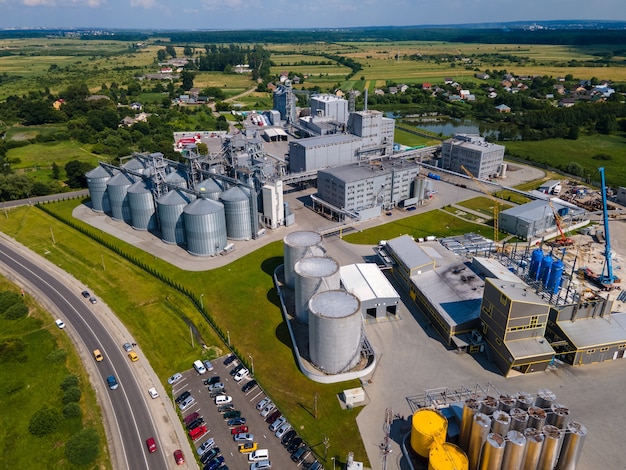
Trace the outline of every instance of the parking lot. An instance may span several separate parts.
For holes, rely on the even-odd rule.
[[[210,439],[214,439],[214,445],[206,447],[207,454],[213,448],[218,448],[228,469],[248,470],[251,463],[248,459],[248,453],[240,453],[231,430],[236,426],[229,426],[223,412],[218,411],[219,406],[215,402],[215,396],[211,397],[211,392],[205,382],[216,381],[223,383],[226,396],[232,397],[232,409],[240,412],[247,428],[247,433],[252,434],[258,449],[267,449],[272,468],[287,469],[309,468],[315,460],[307,448],[303,453],[304,460],[299,463],[292,461],[290,454],[271,430],[269,425],[256,407],[258,403],[267,397],[258,384],[245,393],[241,389],[254,378],[250,374],[237,383],[230,372],[239,367],[239,361],[235,360],[228,365],[224,364],[226,358],[222,357],[211,362],[213,369],[201,375],[193,368],[181,373],[182,377],[172,384],[172,401],[188,391],[193,398],[186,399],[190,402],[181,412],[179,404],[175,403],[176,408],[183,419],[197,412],[203,419],[207,430],[192,441],[194,450]],[[185,456],[187,461],[200,456]],[[270,416],[275,410],[270,410],[265,416]],[[201,469],[205,464],[201,463]]]

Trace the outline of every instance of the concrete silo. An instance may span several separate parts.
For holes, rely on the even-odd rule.
[[[161,196],[157,201],[157,210],[160,222],[162,240],[166,243],[183,245],[186,241],[183,211],[188,204],[195,200],[195,196],[189,194],[179,190],[172,190]]]
[[[109,198],[111,214],[113,219],[131,223],[131,214],[127,194],[128,189],[135,181],[133,177],[123,172],[120,172],[107,181],[107,193]]]
[[[301,259],[307,256],[322,256],[326,253],[323,247],[323,238],[319,233],[312,231],[297,231],[288,234],[283,240],[284,246],[284,279],[287,286],[293,289],[295,288],[295,264]]]
[[[152,184],[150,180],[140,180],[131,185],[127,190],[127,194],[131,215],[131,224],[134,229],[139,230],[155,230],[157,227],[156,208],[152,191]]]
[[[297,320],[302,323],[308,324],[309,319],[308,302],[316,293],[328,290],[338,290],[340,287],[340,278],[339,265],[334,259],[327,257],[306,257],[298,261],[294,267],[295,273],[295,315]]]
[[[320,369],[330,374],[334,374],[350,370],[359,363],[362,326],[361,307],[359,299],[352,294],[341,290],[319,292],[309,300],[309,354],[312,363]]]
[[[199,198],[185,207],[183,211],[185,232],[188,252],[192,254],[202,256],[218,254],[227,245],[226,234],[226,225],[224,211],[224,206],[219,202],[204,198]]]
[[[234,240],[249,240],[252,236],[252,220],[249,197],[247,192],[239,187],[233,187],[221,193],[219,200],[224,206],[226,222],[227,238]]]
[[[220,184],[215,179],[209,178],[196,185],[196,190],[205,194],[206,194],[207,198],[217,201],[219,201],[219,197],[223,190]]]
[[[112,171],[105,168],[99,165],[85,174],[90,195],[92,209],[97,212],[110,212],[110,207],[107,190],[107,182],[112,176]]]

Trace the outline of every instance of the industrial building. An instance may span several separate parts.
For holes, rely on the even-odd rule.
[[[317,137],[307,138],[289,142],[289,170],[293,173],[304,172],[308,172],[330,167],[340,166],[357,162],[357,153],[362,145],[361,139],[356,136],[348,134],[331,134]]]
[[[461,174],[463,171],[461,167],[465,167],[475,178],[486,180],[497,177],[501,174],[505,150],[504,146],[487,142],[484,138],[478,135],[468,134],[456,134],[451,138],[446,140],[442,143],[441,162],[441,167]]]
[[[338,122],[344,125],[347,124],[349,115],[348,106],[348,101],[335,95],[329,94],[318,94],[311,97],[310,101],[311,117],[326,118],[330,120]]]
[[[396,316],[400,300],[399,295],[377,265],[373,263],[359,263],[340,267],[340,273],[341,283],[345,290],[353,294],[360,300],[362,316],[365,320],[376,319],[383,319],[389,316]]]

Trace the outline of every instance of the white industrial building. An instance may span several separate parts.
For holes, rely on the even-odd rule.
[[[327,94],[312,95],[310,102],[311,114],[312,117],[326,118],[345,124],[348,122],[349,111],[348,110],[348,101],[335,95]]]
[[[459,173],[463,173],[461,166],[465,167],[475,178],[487,180],[500,174],[505,152],[505,147],[501,145],[486,142],[484,138],[478,135],[468,134],[455,134],[453,138],[445,140],[442,144],[441,162],[442,168]]]
[[[388,315],[396,315],[399,302],[399,295],[377,265],[373,263],[359,263],[340,267],[340,274],[341,282],[345,290],[353,294],[360,300],[363,317],[367,320],[372,318],[377,319],[384,318]]]
[[[349,164],[357,161],[357,151],[362,146],[361,139],[357,136],[346,134],[334,134],[297,140],[289,143],[289,167],[290,171],[295,173],[299,172],[314,171],[319,169]]]

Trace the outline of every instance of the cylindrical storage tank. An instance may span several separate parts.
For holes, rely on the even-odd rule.
[[[511,418],[509,414],[504,411],[500,410],[496,410],[492,415],[492,420],[491,431],[496,434],[503,436],[507,434],[510,428]]]
[[[511,419],[511,424],[510,429],[515,430],[522,432],[528,427],[529,416],[527,411],[523,409],[519,408],[514,408],[510,411]]]
[[[508,164],[504,162],[500,165],[500,177],[502,178],[506,178],[507,174]]]
[[[545,410],[550,409],[551,405],[556,401],[556,396],[551,390],[545,389],[541,389],[537,391],[537,396],[535,400],[535,406],[542,408]]]
[[[553,470],[555,466],[559,453],[561,445],[562,433],[557,427],[550,425],[545,425],[542,429],[542,433],[544,436],[544,442],[537,468],[537,470]]]
[[[541,264],[540,273],[540,280],[545,287],[547,284],[554,260],[551,255],[547,254],[543,259]]]
[[[532,394],[525,392],[521,391],[516,394],[516,398],[517,402],[516,407],[524,410],[528,410],[530,406],[532,406],[534,402],[534,398]]]
[[[132,219],[127,194],[128,188],[135,182],[132,176],[122,172],[120,172],[107,181],[107,194],[108,194],[112,218],[130,223]]]
[[[330,374],[334,374],[350,370],[358,364],[360,359],[360,347],[362,327],[361,305],[359,299],[352,294],[341,290],[334,290],[316,293],[309,301],[309,353],[312,363],[320,369]]]
[[[526,428],[523,433],[526,440],[526,448],[523,459],[522,468],[524,470],[536,470],[539,462],[544,441],[544,436],[537,428]]]
[[[294,268],[296,276],[295,279],[295,311],[296,319],[302,323],[308,324],[308,302],[316,293],[329,290],[338,290],[340,287],[340,276],[339,265],[334,259],[327,257],[305,257],[296,263]]]
[[[477,470],[478,468],[482,447],[489,434],[491,423],[490,417],[480,412],[476,412],[474,417],[470,434],[470,439],[467,451],[469,460],[469,466],[470,470]]]
[[[121,166],[121,168],[133,171],[137,173],[144,174],[150,173],[147,165],[141,158],[133,157]]]
[[[153,230],[157,228],[157,224],[155,204],[153,194],[151,188],[151,182],[148,180],[140,180],[131,185],[127,190],[127,194],[131,215],[132,225],[135,230]]]
[[[474,414],[476,413],[479,407],[479,404],[477,400],[473,398],[470,398],[465,401],[463,410],[460,430],[459,435],[459,446],[463,449],[468,449],[470,436]]]
[[[451,443],[445,442],[439,444],[436,443],[431,446],[428,458],[428,470],[468,470],[469,466],[468,458],[464,451],[459,447]]]
[[[494,397],[490,396],[486,396],[480,403],[479,407],[479,411],[484,414],[491,416],[498,408],[498,400]]]
[[[539,279],[539,274],[542,261],[544,256],[543,252],[539,247],[533,251],[531,255],[531,259],[529,269],[529,275],[532,279],[537,280]]]
[[[506,436],[506,443],[502,465],[502,469],[507,470],[521,470],[522,466],[526,443],[526,439],[522,433],[516,430],[510,430]]]
[[[223,189],[220,185],[214,178],[209,178],[196,185],[196,190],[205,194],[207,198],[217,201],[219,201],[220,194],[222,193]]]
[[[545,410],[539,407],[535,406],[531,406],[528,411],[529,418],[528,421],[528,426],[533,428],[540,429],[544,426],[547,414]]]
[[[285,284],[294,290],[295,284],[295,273],[294,268],[296,263],[302,258],[306,256],[322,256],[326,253],[323,247],[323,238],[319,233],[312,231],[298,231],[287,234],[283,240],[284,246],[284,270]]]
[[[426,178],[419,176],[413,180],[412,185],[412,189],[411,194],[413,198],[417,198],[422,201],[424,198],[426,186]]]
[[[548,282],[547,286],[548,290],[554,294],[557,294],[559,291],[561,286],[562,276],[564,268],[564,263],[558,259],[557,261],[553,263]]]
[[[226,224],[224,211],[224,207],[221,203],[209,199],[199,198],[189,204],[184,208],[183,213],[186,240],[187,240],[187,251],[192,254],[202,256],[218,254],[227,245],[226,234]]]
[[[567,425],[562,447],[559,456],[556,470],[576,470],[576,467],[581,454],[585,438],[587,434],[587,430],[585,426],[577,422],[569,422]]]
[[[410,440],[412,449],[419,455],[425,458],[429,457],[431,448],[435,445],[440,445],[444,443],[446,439],[447,427],[447,420],[442,414],[435,410],[424,408],[417,411],[413,414]]]
[[[227,238],[234,240],[249,240],[252,236],[252,222],[250,210],[250,201],[246,192],[239,187],[235,186],[221,193],[219,200],[224,206],[226,220]]]
[[[499,409],[508,413],[515,407],[517,402],[516,398],[512,397],[508,395],[501,395],[499,398],[499,402],[498,407]]]
[[[166,182],[177,187],[183,188],[187,189],[187,181],[185,175],[177,171],[173,171],[166,174],[165,179]]]
[[[546,422],[551,425],[558,427],[560,429],[565,429],[566,419],[569,415],[569,410],[566,406],[557,403],[553,403],[550,408],[550,413],[549,411],[547,415]]]
[[[482,449],[480,460],[480,470],[500,470],[502,465],[506,443],[504,437],[495,433],[489,433]]]
[[[90,196],[92,209],[97,212],[108,212],[110,209],[107,191],[107,182],[112,176],[111,172],[99,165],[85,174]]]
[[[183,211],[186,206],[196,198],[187,193],[177,190],[172,190],[161,196],[157,201],[157,211],[159,216],[162,240],[166,243],[182,245],[186,242],[184,223]]]

